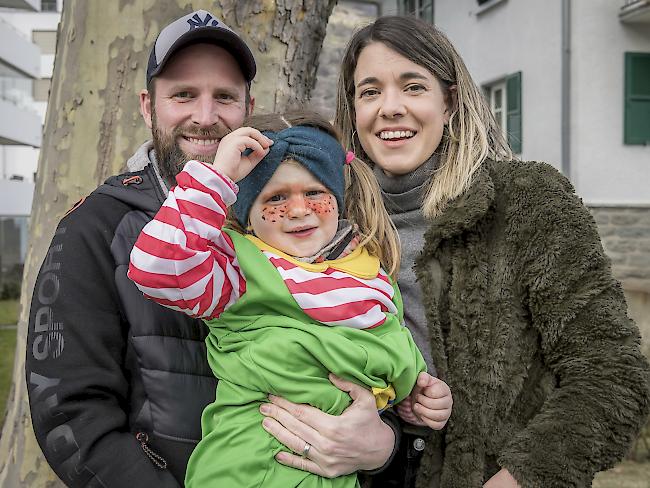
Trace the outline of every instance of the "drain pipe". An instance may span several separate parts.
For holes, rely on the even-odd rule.
[[[561,83],[561,166],[562,172],[567,178],[571,179],[571,164],[570,160],[571,152],[571,143],[570,139],[571,133],[570,127],[571,119],[571,48],[570,40],[571,36],[571,15],[570,0],[562,0],[562,15],[561,19],[562,27]]]

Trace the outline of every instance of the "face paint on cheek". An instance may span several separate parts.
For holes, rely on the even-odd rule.
[[[332,195],[326,194],[321,199],[314,201],[310,201],[307,203],[308,207],[312,210],[312,212],[318,215],[322,215],[330,213],[334,211],[334,201]]]
[[[282,205],[278,206],[266,206],[262,207],[261,212],[261,216],[262,220],[266,221],[270,221],[273,223],[277,222],[277,218],[284,218],[286,211],[286,205]]]

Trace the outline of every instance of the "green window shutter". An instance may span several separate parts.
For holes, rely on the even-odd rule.
[[[633,145],[643,145],[650,144],[650,53],[638,53],[626,52],[625,57],[625,83],[624,128],[624,144]]]
[[[489,85],[481,85],[481,90],[484,97],[485,101],[489,104],[491,92],[491,86]]]
[[[522,73],[518,72],[511,75],[506,78],[506,91],[507,97],[506,112],[506,126],[508,142],[514,153],[522,153],[522,105],[521,100],[522,86]]]
[[[434,4],[433,0],[420,0],[419,5],[420,5],[419,10],[419,18],[431,24],[434,24]]]

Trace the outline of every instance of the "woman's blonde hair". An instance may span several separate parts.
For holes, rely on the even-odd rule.
[[[371,43],[379,42],[431,72],[439,82],[451,114],[436,152],[440,160],[422,204],[423,213],[427,217],[434,217],[440,214],[448,202],[463,193],[469,186],[475,173],[487,158],[512,160],[513,154],[485,100],[480,90],[473,81],[462,59],[445,35],[428,23],[411,17],[391,16],[380,18],[355,33],[346,48],[339,78],[335,124],[343,134],[342,142],[370,165],[374,165],[363,149],[355,129],[354,87],[354,73],[361,51]]]
[[[345,165],[344,172],[346,185],[345,192],[345,208],[338,210],[340,214],[358,227],[361,240],[359,245],[364,245],[370,254],[378,257],[384,268],[394,279],[399,268],[400,256],[400,246],[398,234],[385,208],[377,181],[369,167],[355,157],[350,163]],[[277,132],[289,127],[298,126],[310,126],[325,132],[339,141],[341,140],[339,133],[330,122],[316,112],[305,110],[294,110],[279,114],[269,114],[248,117],[243,124],[261,130]],[[230,225],[241,232],[245,232],[237,223],[235,219],[230,219]]]

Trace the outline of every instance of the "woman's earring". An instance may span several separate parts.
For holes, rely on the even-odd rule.
[[[249,234],[254,234],[253,228],[251,223],[249,222],[245,230]]]

